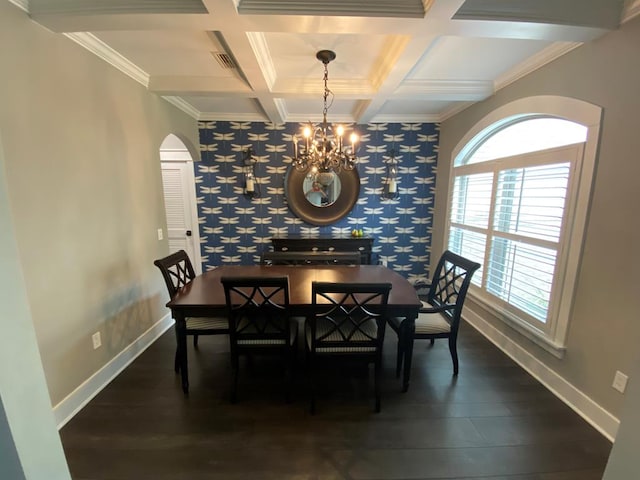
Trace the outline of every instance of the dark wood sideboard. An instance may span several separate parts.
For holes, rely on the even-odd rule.
[[[361,256],[361,264],[372,264],[372,253],[374,237],[355,237],[347,236],[341,237],[331,236],[323,237],[321,236],[312,238],[289,236],[291,237],[272,238],[272,244],[274,251],[307,251],[320,252],[324,251],[347,252],[360,252]]]

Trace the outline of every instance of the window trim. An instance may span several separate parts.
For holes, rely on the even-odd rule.
[[[543,116],[557,117],[581,124],[587,128],[587,133],[582,160],[576,163],[575,179],[571,187],[577,189],[573,211],[567,212],[567,218],[572,220],[563,227],[567,229],[566,251],[560,248],[558,263],[565,267],[557,288],[561,290],[553,296],[557,311],[553,323],[553,329],[548,334],[521,320],[490,301],[472,285],[468,295],[498,318],[558,358],[562,358],[566,349],[566,342],[575,294],[585,236],[595,171],[602,114],[602,108],[593,104],[572,98],[556,96],[537,96],[520,99],[500,107],[488,114],[476,123],[462,138],[453,149],[449,165],[449,187],[448,192],[452,192],[455,174],[457,159],[471,154],[476,147],[492,134],[510,124],[527,119]],[[448,197],[445,215],[446,228],[443,233],[443,245],[448,245],[450,226],[451,201]]]

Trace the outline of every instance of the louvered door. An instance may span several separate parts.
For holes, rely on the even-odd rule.
[[[167,234],[169,245],[170,253],[183,249],[186,251],[195,267],[197,263],[195,237],[192,222],[192,208],[188,191],[192,187],[189,182],[188,168],[192,168],[191,163],[173,162],[162,162],[162,176],[164,192],[166,217],[168,230]]]

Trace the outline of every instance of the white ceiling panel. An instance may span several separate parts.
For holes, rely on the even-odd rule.
[[[329,121],[366,123],[380,121],[439,121],[565,53],[617,27],[617,18],[631,18],[638,9],[638,1],[627,2],[628,11],[623,11],[623,0],[442,0],[349,0],[344,2],[291,0],[69,0],[32,0],[28,3],[32,19],[53,31],[64,34],[197,119],[258,120],[276,122],[318,120],[322,112],[323,66],[315,57],[317,50],[332,49],[337,58],[329,64],[329,87],[335,95],[329,114]]]
[[[535,40],[480,38],[446,36],[440,38],[429,50],[408,78],[412,80],[418,79],[459,80],[492,80],[514,66],[537,54],[550,45],[550,42]]]

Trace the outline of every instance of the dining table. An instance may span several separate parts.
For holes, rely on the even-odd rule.
[[[305,317],[313,313],[312,300],[312,282],[381,283],[391,283],[392,286],[388,301],[388,315],[406,318],[403,333],[404,338],[399,338],[404,344],[402,390],[406,392],[409,386],[415,322],[422,304],[413,286],[405,277],[382,265],[321,266],[317,265],[226,265],[220,266],[196,276],[191,282],[182,287],[167,304],[175,321],[177,344],[177,351],[183,391],[186,395],[189,389],[187,351],[186,317],[213,317],[226,315],[226,303],[224,290],[220,281],[222,277],[275,277],[288,276],[289,282],[290,316],[295,317]]]

